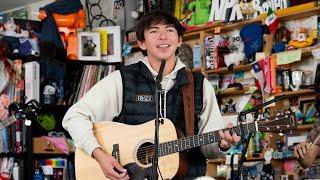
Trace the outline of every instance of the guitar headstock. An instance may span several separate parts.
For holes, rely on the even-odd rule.
[[[258,121],[258,130],[262,132],[279,132],[296,129],[296,125],[297,126],[294,113],[290,111],[285,111],[287,112],[279,113],[274,117],[267,119]]]

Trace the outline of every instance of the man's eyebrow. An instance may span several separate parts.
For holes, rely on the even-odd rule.
[[[151,26],[148,28],[149,30],[152,29],[159,29],[159,27],[155,25],[156,26]],[[165,26],[167,28],[169,27],[172,28],[170,27],[174,28],[174,25],[170,24]]]

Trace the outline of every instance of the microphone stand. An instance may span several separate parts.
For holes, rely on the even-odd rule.
[[[158,169],[158,155],[159,137],[159,127],[160,123],[159,114],[159,103],[163,103],[161,102],[159,102],[159,98],[161,95],[161,82],[163,78],[163,73],[166,62],[166,60],[162,60],[160,68],[158,74],[156,78],[156,88],[155,95],[156,111],[155,128],[154,147],[154,152],[152,164],[152,180],[157,180],[158,178],[157,167]]]
[[[240,175],[241,172],[242,174],[243,168],[243,163],[244,163],[246,159],[245,154],[246,154],[250,139],[251,135],[250,133],[246,139],[242,130],[243,128],[243,120],[245,119],[245,115],[250,113],[255,112],[257,116],[257,114],[258,110],[272,103],[276,102],[285,98],[285,96],[279,96],[274,99],[261,104],[252,108],[248,110],[243,111],[239,113],[238,120],[240,129],[241,137],[241,143],[244,145],[242,150],[241,155],[239,162],[238,169],[235,173],[233,171],[231,174],[231,179],[234,180],[238,180]]]

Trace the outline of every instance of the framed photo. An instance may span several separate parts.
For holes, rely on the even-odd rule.
[[[105,41],[101,42],[101,46],[104,47],[106,47],[107,51],[107,53],[106,57],[102,57],[102,59],[109,63],[116,62],[122,62],[121,51],[121,30],[120,26],[104,26],[106,27],[101,27],[93,28],[93,31],[99,31],[100,33],[104,31],[108,32],[107,33],[107,36]]]
[[[309,99],[307,100],[301,100],[300,103],[300,109],[305,116],[309,109],[313,107],[314,107],[315,103],[315,99]]]
[[[99,61],[101,60],[100,41],[100,34],[97,32],[79,32],[78,35],[78,59],[81,60],[95,61]]]

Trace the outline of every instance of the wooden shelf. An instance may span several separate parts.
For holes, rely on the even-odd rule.
[[[208,164],[216,164],[225,163],[226,160],[224,156],[223,158],[215,159],[210,159],[208,160]],[[265,154],[261,153],[260,152],[259,157],[252,157],[246,158],[246,162],[249,161],[264,161],[264,155]],[[240,155],[239,153],[239,160],[241,156]]]
[[[224,67],[216,69],[209,69],[205,71],[208,74],[212,74],[216,73],[218,74],[222,73],[220,74],[225,73],[223,74],[229,73],[241,71],[247,71],[252,69],[250,68],[252,68],[250,64],[245,64],[247,65],[242,65],[234,66],[234,67],[232,71],[229,71],[227,67]]]
[[[316,93],[314,89],[302,89],[297,91],[295,91],[282,92],[280,93],[274,94],[272,95],[277,97],[280,96],[292,97],[293,96],[300,96],[311,95]]]
[[[315,6],[315,2],[311,2],[305,4],[289,7],[285,9],[276,11],[275,13],[277,17],[277,19],[281,21],[285,21],[299,19],[312,16],[313,15],[319,15],[320,13],[320,6]],[[263,14],[259,16],[263,19],[267,18],[266,17],[266,13]]]
[[[313,124],[309,124],[305,125],[298,125],[297,128],[298,131],[308,131],[312,129],[313,128]]]
[[[84,65],[116,65],[121,63],[123,62],[110,62],[100,61],[96,61],[80,60],[65,60],[67,61],[63,61],[65,62],[69,65],[77,65],[75,66]]]
[[[238,95],[242,95],[250,89],[250,87],[244,87],[241,89],[237,87],[232,87],[234,88],[228,88],[222,91],[218,92],[215,93],[222,96],[227,96]]]
[[[227,113],[220,114],[223,116],[233,116],[238,115],[240,114],[236,112],[234,113],[227,112]]]
[[[206,33],[214,34],[219,33],[224,33],[235,29],[239,29],[244,26],[250,24],[257,23],[261,23],[261,19],[262,18],[258,17],[256,19],[241,21],[237,22],[221,23],[217,26],[210,28],[206,30],[205,29]]]
[[[320,48],[320,45],[316,45],[308,47],[300,48],[301,52],[301,57],[304,57],[312,55],[312,51],[316,49]],[[285,52],[291,52],[289,51],[285,51],[283,52],[275,53],[270,56],[272,56],[276,57],[277,55]],[[294,51],[299,49],[294,49],[296,50],[291,50]],[[297,61],[295,62],[299,62],[301,61]]]

